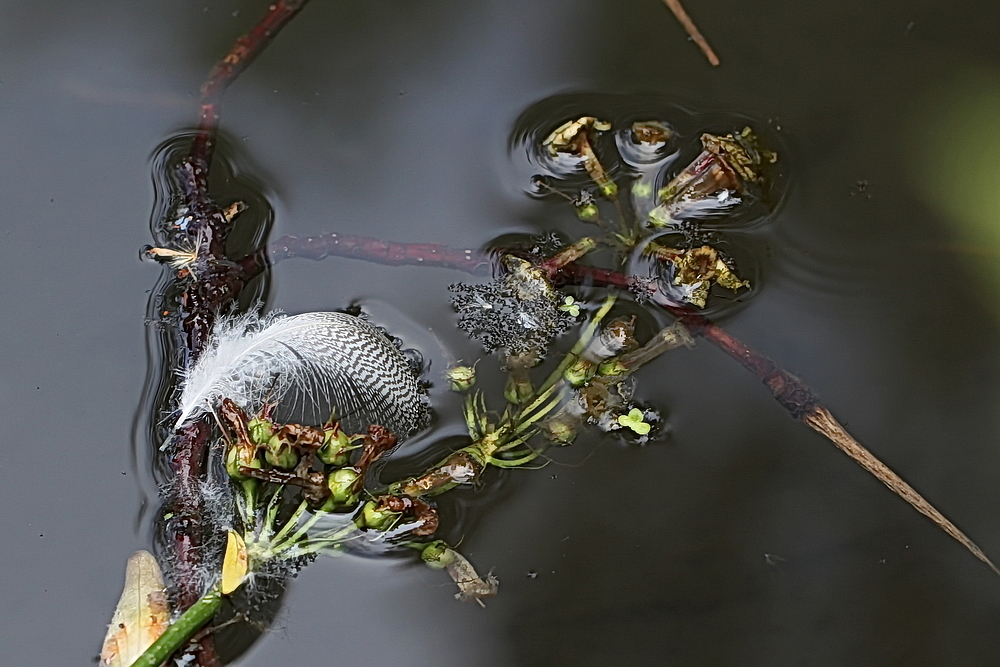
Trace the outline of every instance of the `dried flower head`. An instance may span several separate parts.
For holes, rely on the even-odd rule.
[[[472,285],[461,283],[450,286],[453,306],[460,315],[458,326],[469,335],[480,340],[488,352],[504,348],[509,355],[541,355],[554,336],[568,329],[575,319],[571,311],[563,308],[566,304],[566,296],[555,289],[542,271],[527,261],[506,255],[502,260],[505,271],[500,278],[486,284]]]
[[[749,282],[741,280],[734,272],[731,266],[719,256],[718,251],[708,245],[682,250],[653,245],[651,248],[658,259],[672,265],[672,283],[681,300],[701,308],[705,306],[713,282],[733,291],[750,287]]]

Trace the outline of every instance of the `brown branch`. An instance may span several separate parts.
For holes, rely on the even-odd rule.
[[[201,87],[201,103],[198,130],[192,152],[192,158],[198,160],[207,169],[213,153],[219,115],[218,109],[222,95],[228,87],[255,59],[273,39],[302,8],[309,0],[280,0],[270,6],[264,17],[247,33],[236,40],[229,53],[216,64]]]
[[[272,262],[293,258],[320,260],[330,256],[350,257],[384,265],[397,266],[406,265],[450,268],[476,275],[490,275],[492,268],[491,259],[477,250],[452,248],[441,244],[429,243],[403,243],[387,242],[376,238],[333,233],[312,237],[283,236],[272,242],[268,250],[267,258]],[[250,273],[262,270],[265,259],[259,255],[244,260],[243,267]]]
[[[270,6],[266,14],[251,31],[237,39],[232,49],[213,69],[203,86],[198,129],[188,155],[178,167],[179,182],[189,223],[183,232],[189,245],[196,247],[196,271],[182,269],[177,275],[189,280],[180,298],[181,326],[184,365],[190,367],[205,348],[218,314],[231,308],[251,275],[243,265],[228,260],[225,253],[226,240],[231,229],[230,219],[212,199],[208,189],[208,177],[217,134],[220,97],[227,87],[263,50],[273,38],[305,4],[307,0],[280,0]],[[204,542],[200,483],[212,428],[206,419],[183,426],[175,433],[171,443],[170,468],[173,475],[169,500],[170,518],[164,525],[174,553],[172,577],[179,612],[194,604],[202,592],[198,571],[202,562]],[[220,664],[212,637],[204,637],[198,644],[195,665],[214,667]]]
[[[682,322],[692,335],[705,339],[734,359],[761,381],[790,415],[820,433],[919,512],[927,517],[995,572],[1000,571],[977,545],[906,482],[853,438],[821,403],[807,385],[766,357],[756,352],[709,319],[686,307],[664,305],[665,309]],[[270,255],[274,261],[294,257],[321,259],[327,256],[345,256],[377,263],[414,263],[451,268],[478,275],[483,273],[481,267],[490,265],[489,258],[474,250],[459,250],[433,244],[396,244],[369,238],[330,234],[308,239],[303,244],[293,237],[283,237]],[[551,263],[547,265],[553,282],[561,284],[584,284],[629,289],[632,282],[626,274],[577,264]],[[394,256],[419,257],[421,247],[434,247],[435,258],[461,258],[460,261],[414,262],[385,262],[384,247],[394,247]],[[351,251],[341,251],[345,239],[351,239]]]
[[[713,50],[685,10],[681,4],[680,0],[664,0],[665,3],[683,27],[691,39],[696,43],[712,66],[717,66],[721,63]]]

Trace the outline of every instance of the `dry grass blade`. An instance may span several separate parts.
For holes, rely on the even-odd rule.
[[[713,50],[684,9],[679,0],[664,0],[664,2],[682,25],[693,41],[697,44],[712,66],[717,66],[721,63]]]
[[[820,406],[816,406],[802,417],[803,422],[829,439],[839,448],[911,505],[915,509],[930,519],[996,573],[1000,574],[999,570],[978,546],[907,483],[852,437],[827,409]]]

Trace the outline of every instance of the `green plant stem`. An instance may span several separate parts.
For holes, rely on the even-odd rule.
[[[303,500],[282,528],[269,542],[276,543],[281,542],[286,535],[297,526],[299,520],[308,508],[308,504],[307,501]]]
[[[221,605],[223,597],[218,587],[214,587],[206,593],[190,607],[133,663],[131,667],[158,667],[187,642],[194,634],[208,623],[215,614]]]
[[[286,485],[281,484],[274,492],[269,500],[261,532],[262,541],[270,541],[272,537],[274,523],[281,504],[281,498]]]
[[[562,377],[565,371],[582,353],[594,335],[601,321],[607,314],[616,301],[616,296],[612,294],[605,298],[604,303],[581,334],[580,338],[563,360],[548,378],[538,391],[539,396],[550,390]],[[538,402],[537,398],[529,407],[533,407]]]
[[[328,515],[330,513],[321,510],[317,510],[291,537],[285,540],[283,544],[277,545],[278,549],[276,553],[280,553],[295,545],[320,519]]]

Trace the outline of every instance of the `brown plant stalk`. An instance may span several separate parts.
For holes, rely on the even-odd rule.
[[[679,0],[664,0],[664,2],[671,11],[690,37],[697,45],[712,66],[718,66],[720,62],[717,56],[705,38],[687,13]]]
[[[263,50],[271,40],[304,5],[307,0],[280,0],[270,6],[261,21],[249,32],[238,39],[230,51],[212,70],[202,88],[199,124],[189,154],[177,168],[183,201],[191,220],[184,232],[187,242],[195,247],[200,269],[195,277],[191,271],[180,270],[177,277],[186,281],[178,306],[181,317],[181,345],[185,367],[194,363],[206,345],[217,315],[232,307],[247,281],[255,275],[239,264],[228,261],[225,252],[226,240],[231,228],[231,218],[212,199],[208,191],[208,176],[217,135],[220,97],[226,88]],[[197,573],[202,561],[204,544],[200,482],[204,470],[206,449],[212,429],[205,419],[178,428],[171,442],[169,465],[172,476],[165,529],[173,555],[171,577],[175,587],[175,601],[180,612],[193,604],[201,594],[201,580]],[[194,665],[213,667],[220,664],[211,635],[199,639]]]
[[[1000,571],[973,541],[906,482],[851,436],[803,382],[768,358],[753,350],[709,319],[687,307],[664,305],[665,309],[682,322],[692,335],[705,339],[734,359],[761,381],[791,416],[821,434],[919,512],[928,518],[999,575]],[[319,259],[329,256],[343,256],[378,263],[434,266],[453,269],[476,275],[489,274],[482,268],[491,266],[490,258],[477,251],[456,249],[436,244],[398,244],[371,238],[336,234],[328,234],[306,239],[285,236],[275,241],[270,256],[273,261],[296,257]],[[542,264],[556,284],[588,284],[629,290],[631,279],[623,273],[572,263],[550,263]],[[390,247],[394,249],[389,262],[384,249]],[[369,254],[366,249],[377,250]]]

